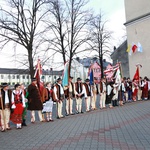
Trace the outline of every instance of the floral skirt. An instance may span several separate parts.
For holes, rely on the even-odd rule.
[[[48,112],[52,112],[53,106],[53,101],[51,100],[47,101],[45,101],[47,102],[43,104],[43,108],[42,113]]]

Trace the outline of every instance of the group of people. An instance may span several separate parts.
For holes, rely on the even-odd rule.
[[[121,106],[127,102],[139,100],[147,100],[149,97],[150,83],[147,77],[141,78],[141,76],[139,80],[135,80],[131,81],[130,78],[122,78],[122,81],[119,83],[115,82],[115,80],[109,81],[105,78],[101,79],[100,84],[97,79],[98,78],[94,78],[93,84],[90,84],[90,80],[86,79],[83,83],[81,78],[79,76],[74,84],[72,81],[73,77],[70,76],[69,79],[68,85],[64,87],[62,85],[62,79],[58,78],[55,84],[52,84],[48,81],[42,89],[38,84],[36,78],[32,78],[32,82],[26,89],[23,84],[17,84],[14,86],[14,90],[10,90],[8,84],[4,82],[1,86],[0,95],[0,109],[1,127],[1,131],[3,132],[10,129],[10,121],[16,124],[16,128],[20,129],[24,126],[26,126],[26,118],[27,110],[31,111],[30,112],[31,118],[31,123],[34,123],[36,120],[35,115],[35,111],[38,111],[38,117],[41,122],[53,122],[53,107],[54,103],[56,104],[57,118],[60,119],[66,116],[71,115],[87,112],[98,109],[102,109],[106,108],[107,103],[110,109],[116,106]],[[62,110],[65,102],[65,110],[66,114],[63,116]],[[74,99],[76,107],[74,111],[73,103]],[[85,110],[83,110],[83,102],[85,105]],[[99,103],[99,105],[96,104]]]

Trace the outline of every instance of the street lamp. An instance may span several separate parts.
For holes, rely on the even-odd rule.
[[[53,68],[50,68],[51,74],[52,74],[52,78],[51,82],[53,83]]]

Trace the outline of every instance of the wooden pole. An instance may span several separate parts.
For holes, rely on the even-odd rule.
[[[0,101],[2,109],[2,113],[4,124],[4,130],[6,130],[6,123],[5,119],[4,110],[3,102],[1,92],[1,87],[0,89],[0,93],[1,97],[0,95]]]

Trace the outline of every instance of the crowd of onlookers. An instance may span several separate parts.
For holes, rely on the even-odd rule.
[[[131,80],[128,78],[122,78],[120,82],[113,80],[109,81],[105,78],[101,79],[99,84],[96,77],[91,85],[90,80],[86,79],[83,83],[81,78],[79,76],[74,84],[72,81],[73,77],[69,77],[68,85],[63,87],[62,84],[62,79],[58,78],[55,84],[51,84],[50,82],[46,83],[44,87],[39,84],[35,78],[32,79],[32,83],[25,89],[24,84],[16,84],[13,90],[9,90],[9,86],[6,82],[1,85],[0,96],[0,109],[1,127],[1,131],[3,132],[11,129],[10,125],[10,121],[16,124],[16,128],[20,129],[24,126],[26,126],[26,116],[28,109],[30,112],[30,120],[33,124],[36,120],[35,116],[35,112],[38,111],[39,120],[42,122],[53,122],[53,105],[56,104],[57,114],[57,119],[60,119],[66,116],[71,115],[87,112],[98,109],[104,109],[108,105],[110,109],[116,106],[123,106],[126,102],[130,102],[140,100],[145,100],[149,99],[150,93],[150,82],[147,77]],[[62,113],[64,103],[65,105],[65,110],[66,114],[64,116]],[[75,101],[75,110],[73,105],[73,101]],[[85,105],[85,109],[83,109],[83,102]]]

